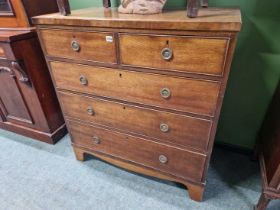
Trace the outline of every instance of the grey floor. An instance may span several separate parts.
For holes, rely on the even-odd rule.
[[[247,156],[237,154],[220,149],[214,149],[210,167],[204,201],[200,203],[190,200],[184,187],[174,183],[146,177],[125,171],[94,158],[90,158],[85,162],[80,162],[76,160],[71,148],[69,136],[64,137],[61,141],[54,146],[43,143],[5,131],[0,130],[0,210],[148,210],[184,210],[188,209],[203,210],[242,210],[253,209],[253,205],[257,202],[261,190],[258,164],[250,161]],[[280,201],[272,201],[269,210],[280,210]]]

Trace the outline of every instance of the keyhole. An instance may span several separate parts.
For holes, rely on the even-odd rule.
[[[123,109],[125,110],[126,108],[124,105]]]
[[[167,40],[166,43],[167,47],[169,44],[169,40]]]
[[[122,78],[122,74],[120,72],[119,77]]]

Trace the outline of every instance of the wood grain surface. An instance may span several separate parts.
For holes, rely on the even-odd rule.
[[[33,22],[37,25],[53,25],[76,26],[86,26],[97,27],[118,28],[145,29],[150,29],[155,30],[159,29],[172,30],[177,30],[214,31],[239,31],[241,27],[241,15],[239,9],[225,8],[206,8],[200,9],[197,18],[188,18],[185,10],[164,11],[163,13],[151,15],[123,14],[117,12],[117,9],[112,8],[108,16],[108,11],[103,8],[86,8],[88,9],[74,10],[71,15],[65,17],[65,16],[58,14],[53,14],[45,15],[33,18]]]
[[[227,51],[228,40],[220,38],[192,37],[172,36],[163,36],[120,34],[120,49],[121,63],[125,65],[154,68],[192,72],[216,75],[222,75],[224,69],[225,59]],[[164,48],[168,48],[172,50],[173,57],[169,60],[164,60],[162,57],[162,51]]]
[[[113,63],[117,63],[116,56],[116,51],[114,37],[113,33],[89,32],[85,32],[69,30],[41,30],[40,33],[43,40],[46,52],[49,56],[53,56],[72,59],[77,60],[89,60],[101,62]],[[74,51],[71,46],[71,42],[76,41],[80,47],[80,51]],[[113,41],[107,41],[108,39]]]
[[[67,121],[70,129],[73,142],[75,144],[87,147],[93,150],[108,154],[142,165],[160,170],[181,177],[186,177],[195,181],[200,181],[202,177],[203,167],[205,160],[205,155],[184,150],[178,149],[144,139],[111,131],[103,128],[85,125]],[[167,157],[167,163],[164,164],[159,161],[159,155],[163,155]],[[93,138],[96,137],[100,138],[100,143],[96,144]]]
[[[130,171],[135,172],[149,176],[171,181],[181,183],[188,189],[189,195],[192,200],[198,201],[202,201],[204,191],[205,183],[197,182],[192,181],[192,180],[176,176],[170,174],[164,173],[155,169],[149,168],[142,165],[136,165],[136,164],[129,161],[125,161],[124,159],[114,157],[110,155],[91,150],[90,148],[87,148],[72,144],[75,155],[78,161],[85,161],[85,156],[86,154],[90,154],[96,157],[105,161],[121,168],[123,168]]]
[[[220,86],[218,82],[179,78],[153,74],[137,73],[139,72],[121,71],[116,69],[104,68],[58,62],[52,62],[50,64],[55,81],[56,88],[71,90],[95,95],[112,97],[117,99],[140,103],[159,107],[209,116],[213,116],[215,112]],[[164,88],[169,88],[171,92],[170,98],[164,99],[159,92]],[[84,85],[80,84],[80,76],[87,78],[88,84]]]
[[[108,126],[112,128],[117,128],[125,132],[130,132],[147,136],[152,138],[156,138],[156,141],[163,142],[180,147],[190,147],[194,149],[198,149],[201,151],[206,152],[209,139],[212,121],[171,113],[130,105],[126,103],[122,103],[105,100],[97,98],[89,97],[60,91],[59,94],[65,116],[77,119],[83,121]],[[169,128],[168,132],[163,132],[159,129],[161,123],[167,124]],[[88,114],[87,109],[91,107],[95,113],[92,115]]]

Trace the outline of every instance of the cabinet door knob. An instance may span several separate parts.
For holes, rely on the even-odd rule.
[[[81,75],[79,79],[81,84],[85,86],[89,83],[88,82],[87,78],[83,75]]]
[[[160,91],[160,96],[161,94],[162,98],[167,99],[171,96],[171,92],[169,88],[162,88]]]
[[[73,51],[78,52],[79,52],[81,48],[79,42],[74,40],[74,41],[71,42],[71,47]]]
[[[167,47],[165,48],[163,48],[161,52],[161,56],[162,58],[163,59],[167,61],[171,60],[171,59],[173,56],[173,52],[171,48]]]
[[[164,155],[160,155],[159,158],[159,162],[163,164],[166,164],[168,162],[168,158]]]
[[[87,111],[88,115],[94,116],[93,115],[95,114],[94,110],[90,105],[87,109]]]
[[[163,123],[161,123],[160,126],[160,130],[165,133],[169,131],[169,126],[167,124]]]
[[[93,142],[96,144],[100,144],[101,142],[101,138],[97,136],[93,136]]]

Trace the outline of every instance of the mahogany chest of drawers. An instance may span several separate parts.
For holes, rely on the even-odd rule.
[[[39,35],[49,67],[71,136],[74,150],[78,160],[84,160],[84,153],[88,153],[126,169],[152,176],[183,183],[188,189],[191,198],[198,201],[202,200],[206,177],[218,120],[237,38],[237,34],[241,27],[240,13],[238,9],[201,9],[198,18],[193,19],[187,18],[184,11],[169,11],[162,14],[145,16],[137,15],[118,14],[114,9],[95,8],[73,11],[69,17],[56,14],[40,16],[33,19],[37,27]]]

